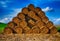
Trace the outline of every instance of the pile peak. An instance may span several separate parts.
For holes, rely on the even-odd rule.
[[[17,16],[13,18],[11,22],[8,23],[6,28],[5,28],[3,33],[6,34],[37,34],[41,33],[48,34],[53,34],[57,33],[56,27],[54,25],[51,21],[49,21],[48,17],[46,17],[45,13],[40,9],[42,8],[36,7],[35,8],[33,4],[29,4],[31,5],[28,5],[28,7],[24,7],[21,12],[17,14]]]

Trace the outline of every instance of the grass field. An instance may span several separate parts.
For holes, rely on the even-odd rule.
[[[4,29],[7,25],[8,24],[0,23],[0,33],[2,33]],[[60,32],[60,26],[56,26],[58,31]]]
[[[59,33],[60,31],[60,26],[56,26],[58,31]]]
[[[0,24],[0,33],[2,33],[7,24],[1,23]]]

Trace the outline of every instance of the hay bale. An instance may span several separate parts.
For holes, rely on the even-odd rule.
[[[41,20],[36,14],[34,11],[30,11],[28,14],[28,16],[38,21]]]
[[[47,18],[46,16],[42,18],[42,20],[44,23],[48,23],[49,20],[48,17]]]
[[[15,26],[14,31],[18,34],[22,34],[22,28],[17,26]]]
[[[49,29],[53,28],[51,27],[54,26],[52,22],[50,21],[46,24]]]
[[[38,26],[34,26],[33,28],[32,26],[32,33],[35,34],[39,34],[40,32],[40,30]]]
[[[28,9],[34,11],[35,9],[34,5],[33,4],[29,4],[31,5],[28,5]]]
[[[25,34],[27,34],[27,33],[30,29],[31,28],[27,26],[23,29]]]
[[[41,30],[40,28],[41,32],[42,33],[43,33],[47,34],[49,31],[49,30],[45,25]]]
[[[23,13],[19,13],[17,16],[19,19],[24,20],[25,20],[25,15]]]
[[[40,21],[39,20],[36,24],[40,29],[44,28],[42,27],[45,26],[44,22]]]
[[[14,28],[15,24],[13,22],[9,22],[7,25],[7,27]]]
[[[50,30],[50,34],[56,34],[57,32],[57,30],[55,26],[53,26]]]
[[[31,19],[27,22],[30,24],[34,26],[36,23],[32,20]]]
[[[22,28],[26,27],[27,26],[27,22],[23,20],[19,23]]]
[[[17,24],[18,27],[19,25],[19,24],[21,21],[18,17],[15,17],[11,20],[16,24]]]
[[[29,11],[28,8],[27,9],[26,7],[22,9],[22,13],[27,14],[28,14]]]
[[[4,34],[13,34],[12,28],[11,30],[9,27],[8,28],[7,26],[4,30]]]
[[[42,11],[40,11],[36,14],[40,15],[38,16],[42,18],[45,17],[45,13]]]
[[[40,9],[42,8],[37,7],[35,9],[36,14],[37,13],[42,10]]]

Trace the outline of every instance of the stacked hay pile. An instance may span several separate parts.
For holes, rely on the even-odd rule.
[[[45,13],[40,9],[42,8],[37,7],[33,7],[35,6],[31,4],[27,7],[23,8],[21,12],[15,17],[13,18],[11,22],[9,22],[6,28],[5,28],[3,33],[6,34],[38,34],[42,33],[47,34],[53,34],[57,33],[56,27],[54,25],[51,21],[49,21],[48,17],[46,17]]]

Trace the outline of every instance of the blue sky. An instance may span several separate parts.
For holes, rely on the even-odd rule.
[[[60,0],[44,0],[46,1],[42,0],[0,0],[0,22],[7,23],[12,20],[12,18],[16,16],[20,11],[21,13],[21,9],[29,5],[30,4],[34,4],[36,8],[37,7],[39,7],[43,10],[41,11],[44,11],[46,15],[49,19],[51,21],[55,24],[57,25],[58,23],[60,26]]]

